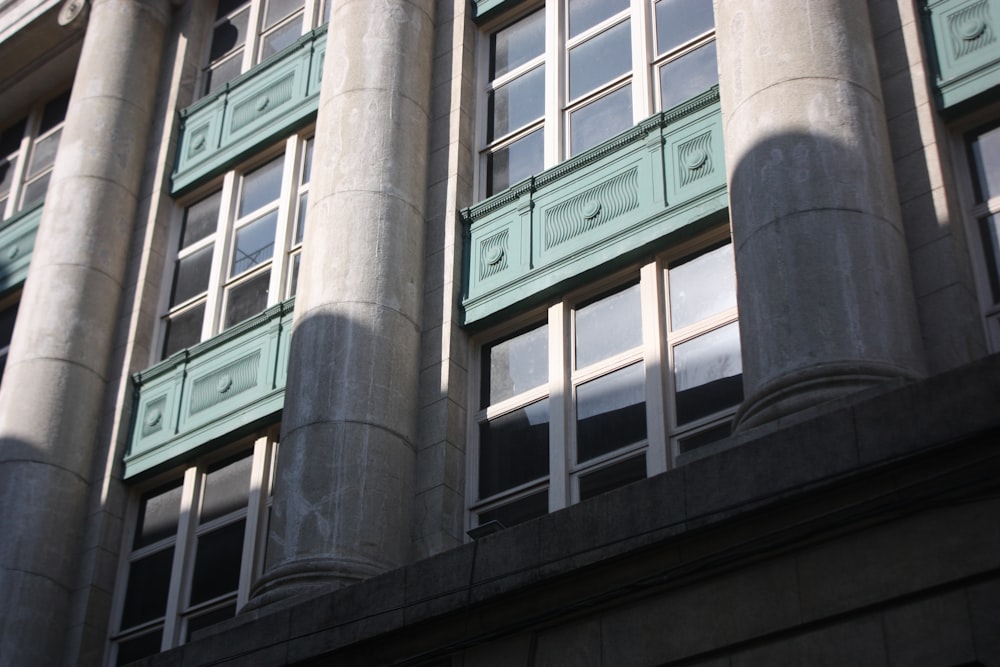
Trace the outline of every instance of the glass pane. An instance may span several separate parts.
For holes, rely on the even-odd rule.
[[[627,85],[574,111],[571,115],[571,153],[575,155],[588,149],[608,139],[632,126],[632,109],[631,86]]]
[[[301,183],[304,184],[309,183],[311,179],[311,166],[313,158],[314,143],[314,139],[312,137],[306,141],[304,152]]]
[[[21,208],[27,208],[36,203],[44,200],[51,175],[51,171],[47,173],[26,185],[23,194]]]
[[[487,196],[497,193],[522,180],[543,170],[544,166],[544,134],[542,130],[537,130],[488,155],[487,162]]]
[[[205,308],[205,303],[196,306],[169,318],[166,329],[162,357],[165,358],[182,349],[194,345],[200,341]]]
[[[572,37],[629,7],[629,0],[569,0],[568,14],[569,24],[569,35]]]
[[[232,258],[230,275],[235,276],[268,260],[273,256],[278,213],[275,211],[237,229],[235,236],[235,245]]]
[[[218,19],[237,10],[238,8],[251,5],[250,0],[219,0],[217,7],[216,19]]]
[[[5,128],[0,135],[0,155],[7,156],[19,150],[22,139],[26,129],[27,121],[25,117]]]
[[[185,642],[190,641],[192,635],[196,632],[221,622],[234,618],[236,614],[236,604],[229,604],[191,617],[187,620]]]
[[[639,285],[635,284],[618,292],[576,309],[575,314],[576,332],[576,368],[583,368],[593,363],[633,348],[642,343],[641,307]]]
[[[658,54],[666,53],[711,30],[714,25],[713,5],[712,0],[661,0],[655,5]]]
[[[288,289],[288,297],[294,296],[297,292],[297,284],[301,254],[298,253],[293,256],[289,290]]]
[[[548,334],[547,323],[502,341],[483,347],[481,361],[482,365],[481,408],[496,403],[546,383],[548,378]]]
[[[162,617],[165,613],[173,560],[174,548],[172,546],[135,561],[130,565],[121,624],[122,630]]]
[[[982,243],[984,250],[987,273],[992,295],[993,303],[1000,303],[1000,263],[1000,216],[993,215],[980,220],[980,228]]]
[[[490,80],[495,79],[543,54],[545,41],[545,29],[544,10],[540,10],[491,35]]]
[[[156,630],[118,643],[116,665],[124,665],[149,656],[157,654],[161,651],[163,628],[157,628]]]
[[[174,281],[170,302],[171,307],[205,292],[208,286],[214,247],[210,245],[200,249],[176,262]]]
[[[182,491],[180,479],[169,485],[144,494],[140,503],[138,523],[134,540],[134,548],[145,546],[176,534],[180,507],[180,502]]]
[[[214,61],[242,46],[246,41],[249,13],[249,9],[245,9],[239,13],[222,21],[214,30],[210,51],[210,61]]]
[[[643,454],[600,469],[594,472],[581,475],[579,481],[580,497],[581,501],[632,482],[647,478],[646,470],[645,455]]]
[[[506,134],[544,116],[545,86],[544,66],[540,66],[515,79],[491,92],[488,99],[488,141]]]
[[[15,302],[14,304],[0,311],[0,348],[7,348],[10,344],[18,310],[19,302]]]
[[[0,157],[0,196],[6,195],[10,190],[13,179],[13,175],[16,162],[16,156],[13,162],[6,157]],[[2,208],[0,208],[0,213],[2,213]]]
[[[282,175],[283,155],[245,175],[242,180],[242,189],[239,208],[239,217],[242,217],[276,200],[280,194]]]
[[[208,71],[206,75],[204,94],[208,94],[223,87],[227,83],[238,76],[241,72],[241,57],[235,54],[233,57],[218,64]]]
[[[738,326],[735,322],[676,346],[674,353],[677,424],[683,424],[742,402],[742,367]]]
[[[298,211],[296,225],[296,230],[294,243],[299,244],[303,242],[304,231],[306,220],[308,200],[308,193],[304,193],[300,195],[298,205]]]
[[[479,496],[485,498],[523,483],[543,477],[549,473],[549,419],[548,398],[535,403],[493,420],[480,424]]]
[[[710,88],[718,82],[715,42],[712,42],[663,65],[660,69],[661,109],[667,110]]]
[[[221,190],[186,208],[179,247],[183,248],[205,238],[214,232],[218,224],[219,212],[221,200]]]
[[[531,519],[548,514],[548,493],[544,491],[512,502],[502,506],[483,512],[479,514],[479,525],[485,524],[490,521],[497,520],[506,527],[510,527]]]
[[[284,49],[296,41],[302,34],[302,17],[299,16],[264,36],[261,44],[259,58],[262,61],[267,58]]]
[[[977,193],[979,201],[985,201],[996,196],[1000,196],[1000,125],[979,135],[972,143],[972,150],[977,176]]]
[[[577,462],[583,462],[628,445],[644,440],[646,436],[646,415],[643,365],[637,363],[581,385],[577,389]]]
[[[64,121],[68,107],[70,95],[70,91],[66,91],[46,104],[42,116],[38,132],[39,135],[46,133]]]
[[[258,274],[251,278],[234,286],[229,289],[224,324],[224,328],[228,328],[261,312],[267,307],[270,275],[270,270]]]
[[[282,19],[288,16],[297,10],[303,9],[304,0],[269,0],[265,14],[264,29],[269,28]]]
[[[728,244],[686,260],[668,269],[671,330],[676,330],[728,309],[736,307],[736,283],[732,244]]]
[[[45,169],[49,168],[53,164],[61,135],[61,129],[52,134],[36,142],[34,146],[29,164],[27,177],[33,177]]]
[[[205,523],[247,506],[252,460],[251,452],[244,452],[237,458],[216,463],[208,469],[205,481],[205,488],[201,510],[201,522]]]
[[[725,423],[678,439],[679,453],[685,453],[721,440],[727,437],[731,434],[731,426],[729,422]]]
[[[632,70],[631,55],[630,21],[625,21],[616,25],[570,50],[569,55],[569,97],[571,101],[585,93],[606,83],[618,76]]]
[[[198,536],[194,568],[191,584],[190,604],[194,605],[235,591],[238,587],[242,556],[245,527],[245,518],[211,532]]]

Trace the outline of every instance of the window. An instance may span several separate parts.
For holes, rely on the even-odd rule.
[[[226,174],[219,185],[184,208],[177,235],[175,257],[164,316],[161,352],[164,357],[209,337],[248,318],[294,294],[305,221],[313,141],[298,135],[284,141],[277,155],[272,151],[244,168]]]
[[[219,0],[209,51],[202,77],[201,94],[212,93],[240,74],[290,45],[303,34],[329,20],[330,0]]]
[[[972,131],[966,136],[970,165],[973,176],[974,203],[972,209],[972,216],[975,222],[973,237],[973,246],[979,245],[975,264],[978,268],[980,296],[992,351],[1000,350],[1000,123],[994,123],[989,126]]]
[[[124,562],[119,573],[114,615],[118,630],[112,637],[111,664],[124,664],[187,642],[194,631],[233,617],[249,597],[250,587],[262,569],[278,428],[274,427],[266,434],[224,450],[196,464],[157,479],[137,491],[129,512]]]
[[[19,305],[20,293],[12,297],[3,299],[0,306],[0,381],[4,372],[11,342]]]
[[[619,280],[578,296],[573,294],[549,307],[544,317],[524,320],[514,330],[490,337],[479,349],[479,383],[472,437],[475,444],[469,488],[473,527],[494,519],[509,526],[672,467],[677,457],[727,436],[735,408],[742,400],[742,376],[732,247],[722,232],[702,241],[709,244],[696,250],[689,247],[648,264]]]
[[[543,7],[492,31],[483,42],[485,110],[483,117],[483,194],[488,197],[527,177],[620,133],[658,110],[671,108],[717,83],[712,0],[552,0]]]
[[[0,219],[6,219],[44,199],[55,158],[67,109],[70,92],[66,92],[34,108],[24,117],[0,131]]]

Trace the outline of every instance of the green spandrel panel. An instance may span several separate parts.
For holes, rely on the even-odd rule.
[[[1000,86],[1000,0],[927,0],[924,17],[929,49],[933,51],[933,60],[936,65],[936,83],[939,104],[942,109],[953,109],[985,93],[995,93]]]

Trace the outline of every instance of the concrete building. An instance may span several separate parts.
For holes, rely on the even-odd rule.
[[[0,664],[5,665],[636,665],[1000,665],[1000,15],[999,0],[0,0],[0,508]]]

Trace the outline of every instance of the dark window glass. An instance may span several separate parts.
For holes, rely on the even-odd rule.
[[[159,653],[161,649],[163,628],[158,628],[151,632],[119,642],[118,646],[116,664],[120,666]]]
[[[479,524],[481,525],[494,520],[498,521],[506,527],[510,527],[528,520],[542,516],[548,513],[548,501],[547,492],[538,493],[479,514]]]
[[[713,6],[712,0],[660,0],[655,6],[656,17],[657,53],[662,54],[674,49],[712,29],[714,25]]]
[[[246,507],[248,499],[249,485],[252,463],[252,457],[248,451],[234,458],[217,463],[208,468],[206,478],[204,496],[201,509],[201,522],[204,523]]]
[[[0,156],[0,196],[6,201],[5,195],[9,192],[13,181],[14,165],[8,158]],[[3,208],[0,206],[0,214],[3,214]]]
[[[205,304],[201,303],[169,318],[166,327],[162,357],[165,358],[182,349],[194,345],[200,341],[205,309]]]
[[[585,500],[596,495],[609,491],[629,483],[646,478],[646,470],[645,455],[642,454],[586,474],[581,475],[579,480],[580,490],[580,499]]]
[[[205,292],[208,287],[211,270],[213,247],[209,245],[196,251],[177,261],[175,265],[174,282],[170,302],[171,307]]]
[[[184,248],[212,234],[217,229],[221,199],[221,190],[186,208],[179,247]]]
[[[544,11],[540,10],[491,35],[490,56],[490,79],[494,79],[528,62],[544,52],[545,36],[545,26]]]
[[[199,536],[191,585],[190,605],[194,605],[233,592],[238,588],[246,519],[242,519],[214,531]]]
[[[544,116],[545,93],[545,67],[540,66],[514,79],[492,91],[488,98],[488,141],[506,134]]]
[[[544,166],[544,130],[536,130],[489,154],[487,158],[487,196],[497,193],[526,178],[543,170]]]
[[[25,132],[27,119],[23,118],[9,126],[0,133],[0,154],[5,156],[19,150],[22,139]]]
[[[479,494],[484,498],[526,482],[543,477],[548,474],[549,456],[549,417],[548,400],[545,399],[480,425]]]
[[[165,613],[174,552],[173,546],[135,561],[130,565],[121,625],[124,629],[162,617]]]
[[[1000,125],[977,135],[972,143],[972,152],[975,170],[977,177],[976,186],[977,200],[983,202],[993,197],[1000,195]]]
[[[65,120],[67,110],[71,91],[67,91],[50,101],[45,107],[43,111],[39,129],[39,134],[44,134]]]
[[[677,423],[683,424],[735,405],[742,401],[742,366],[738,326],[735,322],[675,346],[674,355]]]
[[[980,226],[981,238],[985,254],[986,267],[992,295],[993,303],[1000,303],[1000,268],[998,268],[998,258],[1000,258],[1000,216],[993,215],[980,220]]]
[[[269,290],[270,270],[260,273],[247,280],[239,283],[232,287],[228,291],[226,310],[224,321],[224,328],[228,328],[261,312],[266,308]]]
[[[646,439],[646,417],[643,364],[637,363],[581,385],[577,389],[577,457],[579,463]]]
[[[679,453],[686,453],[707,445],[721,440],[727,437],[731,434],[731,424],[725,423],[678,439]]]
[[[230,275],[234,276],[244,272],[270,259],[273,255],[278,213],[274,211],[238,228],[235,233],[235,240]]]
[[[234,618],[236,614],[236,604],[230,604],[225,606],[215,609],[190,617],[187,622],[185,638],[185,642],[189,642],[193,634],[198,631],[224,621]]]
[[[14,326],[19,306],[19,301],[0,311],[0,348],[4,348],[10,345]]]
[[[482,407],[497,403],[545,383],[548,379],[548,331],[547,324],[542,324],[531,329],[521,332],[501,341],[484,347],[482,353],[482,385],[481,389]]]
[[[245,175],[242,180],[242,189],[239,208],[239,217],[242,217],[276,200],[279,196],[281,188],[282,172],[284,160],[282,155],[266,164]]]
[[[243,6],[249,6],[250,4],[249,0],[219,0],[217,7],[216,19],[222,18],[224,16],[233,12]]]
[[[182,492],[181,481],[178,480],[168,485],[149,492],[143,495],[140,503],[138,521],[134,542],[134,548],[138,548],[175,535],[177,529],[180,507],[180,501]]]
[[[215,61],[230,52],[241,47],[245,43],[246,39],[248,26],[249,10],[245,10],[219,23],[213,32],[210,54],[210,60]]]

